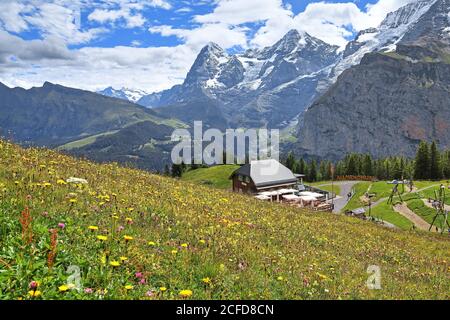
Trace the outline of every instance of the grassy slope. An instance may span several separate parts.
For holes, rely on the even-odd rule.
[[[351,200],[348,203],[343,209],[343,211],[356,209],[361,207],[365,205],[360,201],[360,197],[368,190],[368,187],[372,184],[369,182],[360,182],[355,185],[354,184],[355,193]]]
[[[97,165],[60,155],[51,151],[31,149],[25,151],[15,146],[0,142],[0,271],[0,299],[28,298],[28,283],[33,280],[40,281],[41,299],[97,299],[107,290],[104,298],[143,299],[176,299],[182,289],[192,290],[194,299],[222,298],[227,299],[303,299],[320,298],[367,299],[371,298],[414,299],[436,298],[449,299],[450,285],[447,278],[450,258],[450,244],[447,238],[429,233],[393,231],[356,219],[322,213],[312,213],[284,206],[256,201],[247,197],[154,175],[141,171],[111,165]],[[82,285],[95,293],[58,292],[58,287],[67,282],[67,269],[71,264],[81,267]],[[21,238],[20,213],[26,205],[31,209],[33,238],[29,246]],[[65,223],[65,228],[59,231],[56,256],[53,269],[47,267],[49,248],[49,228],[56,228],[58,223]],[[382,290],[368,290],[366,286],[368,265],[379,265],[382,272]],[[72,176],[86,178],[89,182],[88,186],[65,185],[58,181]],[[108,263],[122,256],[129,258],[119,268]],[[147,282],[140,286],[135,275],[139,270]],[[95,237],[106,234],[109,240],[102,242]],[[87,230],[90,225],[99,227],[98,231]],[[133,236],[133,240],[125,241],[123,235]],[[201,280],[207,277],[212,280],[207,285]],[[162,293],[159,288],[163,286],[168,290]],[[132,289],[126,290],[125,285],[133,285]],[[148,291],[154,296],[145,297]],[[125,226],[119,233],[118,226]]]
[[[198,184],[210,185],[217,188],[222,189],[231,189],[231,181],[229,178],[232,173],[240,167],[236,165],[223,165],[221,166],[216,166],[208,168],[202,168],[186,172],[183,176],[181,180],[192,182]]]
[[[331,182],[327,182],[320,182],[310,183],[306,183],[306,185],[308,185],[313,186],[325,191],[331,192],[332,190]],[[341,191],[341,189],[338,183],[334,183],[333,190],[334,193],[338,195],[340,195]]]
[[[410,230],[414,224],[410,220],[401,215],[395,211],[391,205],[384,202],[378,205],[372,209],[372,216],[376,218],[390,223],[398,227],[403,230]]]
[[[100,137],[107,136],[115,133],[119,131],[117,130],[113,131],[112,131],[95,135],[91,136],[65,144],[57,148],[57,150],[70,150],[80,148],[91,144],[95,142],[99,136]]]
[[[326,191],[331,192],[332,190],[332,186],[330,185],[325,185],[327,186],[323,186],[317,187],[320,189],[324,191]],[[341,190],[339,185],[334,185],[333,188],[333,192],[338,195],[340,195],[341,191]]]

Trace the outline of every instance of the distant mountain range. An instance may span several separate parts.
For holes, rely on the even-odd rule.
[[[10,88],[0,83],[0,135],[24,144],[46,146],[60,149],[70,153],[85,156],[97,161],[118,161],[124,163],[129,163],[147,169],[162,169],[164,164],[169,161],[171,146],[170,137],[175,127],[185,126],[178,121],[162,117],[154,111],[123,100],[106,97],[92,92],[69,88],[47,82],[40,88],[34,88],[27,90],[20,88]]]
[[[342,51],[304,32],[292,30],[271,47],[249,50],[240,54],[231,55],[214,43],[210,43],[201,50],[183,83],[165,91],[151,94],[138,90],[106,88],[98,94],[63,87],[46,83],[43,87],[27,90],[0,85],[0,127],[3,134],[10,131],[17,141],[54,146],[101,161],[113,160],[123,162],[130,161],[146,168],[160,168],[167,159],[170,148],[168,136],[175,126],[190,126],[196,120],[203,120],[205,127],[226,128],[281,128],[284,149],[306,157],[339,159],[349,152],[367,152],[379,157],[402,154],[412,156],[420,140],[436,140],[441,147],[450,147],[450,7],[450,0],[420,0],[411,3],[388,15],[379,27],[362,31]],[[154,156],[159,152],[163,155],[158,158]]]
[[[117,98],[129,101],[134,103],[138,102],[141,98],[147,95],[148,95],[148,93],[142,90],[136,89],[131,89],[125,88],[119,89],[115,89],[112,87],[108,87],[103,90],[99,91],[97,91],[97,93],[110,97]]]

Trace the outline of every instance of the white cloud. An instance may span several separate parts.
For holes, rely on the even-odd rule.
[[[225,24],[217,23],[213,23],[211,24],[205,24],[197,28],[191,29],[177,29],[170,26],[160,26],[152,27],[148,30],[153,33],[158,33],[164,36],[175,36],[184,40],[186,44],[195,50],[198,50],[209,42],[214,42],[225,48],[230,48],[236,46],[246,47],[247,45],[246,28],[238,27],[231,27]]]
[[[168,10],[172,8],[171,4],[167,1],[163,0],[150,0],[145,1],[129,0],[115,0],[109,1],[104,6],[107,8],[95,9],[88,17],[89,20],[101,23],[114,23],[121,20],[125,20],[125,27],[130,28],[141,27],[145,24],[146,20],[142,15],[141,11],[148,7],[162,8],[163,9]]]
[[[6,30],[17,33],[27,29],[27,22],[20,15],[20,13],[30,10],[26,5],[18,2],[12,1],[0,1],[0,25]]]
[[[184,7],[179,9],[178,9],[174,12],[179,13],[188,13],[193,12],[193,9],[192,9],[188,7]]]
[[[237,46],[245,48],[250,46],[261,47],[271,45],[292,28],[303,30],[329,43],[343,45],[352,32],[378,25],[388,13],[413,0],[381,0],[363,10],[346,0],[341,3],[318,2],[309,4],[304,12],[294,15],[291,7],[280,0],[212,0],[201,3],[213,3],[215,7],[209,14],[194,16],[193,25],[187,28],[164,25],[151,27],[148,31],[166,36],[175,36],[183,40],[184,44],[173,47],[157,47],[141,48],[143,42],[133,41],[130,47],[99,48],[86,46],[81,49],[68,49],[69,44],[87,43],[105,33],[108,29],[83,27],[78,24],[79,8],[91,13],[90,20],[120,27],[141,27],[147,24],[148,17],[143,14],[144,8],[172,9],[170,2],[165,0],[48,0],[24,0],[20,1],[0,0],[0,81],[12,86],[17,85],[27,87],[40,85],[46,80],[68,86],[94,90],[108,86],[137,88],[153,91],[165,89],[182,82],[201,47],[212,41],[227,49]],[[43,39],[26,40],[7,32],[19,32],[37,28]],[[183,1],[182,6],[199,6],[199,1]],[[248,24],[257,23],[258,29],[252,37]],[[91,6],[95,2],[97,11]]]
[[[237,25],[252,22],[264,21],[282,15],[290,16],[293,13],[289,10],[285,9],[281,0],[217,0],[217,6],[212,13],[204,15],[198,15],[195,17],[195,21],[201,23],[224,23],[232,25]]]
[[[81,11],[96,8],[89,17],[89,21],[96,21],[102,23],[113,23],[121,19],[125,21],[125,26],[129,28],[142,27],[146,21],[141,12],[148,7],[157,8],[168,10],[172,8],[171,4],[166,0],[18,0],[0,0],[0,27],[7,31],[17,33],[31,29],[29,28],[37,29],[43,37],[51,36],[55,36],[60,38],[68,44],[75,44],[86,43],[109,31],[103,27],[91,28],[81,25]]]
[[[88,17],[89,20],[98,22],[103,24],[109,22],[113,23],[118,20],[123,19],[126,23],[126,28],[132,28],[144,26],[145,20],[141,14],[137,13],[133,14],[129,8],[125,8],[123,9],[115,10],[99,9],[95,9]]]
[[[45,80],[71,87],[95,90],[102,89],[106,86],[140,88],[150,91],[159,91],[182,82],[197,53],[188,46],[182,45],[175,47],[141,48],[119,46],[111,48],[101,48],[87,47],[76,50],[68,50],[65,45],[56,38],[51,38],[44,40],[25,41],[4,31],[0,31],[0,43],[5,44],[0,47],[0,81],[10,86],[21,86],[27,88],[34,86],[40,86]]]
[[[248,39],[251,46],[262,47],[271,45],[278,40],[286,33],[293,28],[305,31],[329,43],[341,46],[346,45],[348,37],[352,36],[353,32],[372,27],[378,26],[387,14],[414,0],[380,0],[375,4],[367,6],[366,10],[360,10],[353,2],[331,3],[322,1],[308,4],[304,12],[294,15],[291,6],[279,0],[216,0],[216,6],[212,13],[195,16],[194,21],[206,25],[213,23],[225,24],[230,28],[249,23],[262,22],[263,24],[252,39]]]
[[[70,44],[86,43],[97,37],[97,36],[108,31],[104,28],[93,28],[85,30],[81,30],[77,21],[79,12],[75,9],[66,7],[53,3],[44,3],[39,5],[33,13],[33,15],[26,15],[24,18],[29,24],[39,29],[44,36],[53,36],[58,37]]]
[[[26,41],[16,36],[12,35],[7,32],[0,30],[0,43],[2,44],[0,47],[0,64],[9,62],[7,61],[12,61],[16,63],[24,63],[28,62],[32,63],[36,63],[47,60],[51,61],[56,60],[70,60],[73,56],[72,52],[68,50],[64,42],[55,37],[50,37],[44,40],[34,40]]]

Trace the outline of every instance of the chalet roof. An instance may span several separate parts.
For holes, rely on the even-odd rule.
[[[272,159],[268,160],[263,160],[253,161],[249,164],[244,165],[235,171],[231,176],[232,177],[238,174],[246,176],[250,176],[254,183],[257,188],[261,188],[274,185],[280,185],[292,183],[296,183],[298,179],[296,177],[289,169],[277,161]]]

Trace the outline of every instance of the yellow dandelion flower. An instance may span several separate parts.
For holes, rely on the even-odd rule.
[[[132,290],[134,287],[131,285],[126,285],[124,288],[127,290]]]
[[[192,296],[193,294],[194,293],[190,290],[183,290],[181,291],[180,291],[179,295],[183,298],[188,298]]]
[[[276,279],[279,281],[283,281],[285,279],[281,276],[280,276]]]
[[[204,279],[203,277],[202,282],[206,284],[210,284],[211,283],[211,279],[208,277],[205,278]]]
[[[37,297],[41,296],[42,292],[41,294],[41,291],[36,291],[32,290],[28,292],[29,296],[34,298]]]
[[[172,254],[175,255],[179,252],[178,251],[174,249],[174,250],[171,251]]]
[[[167,291],[167,288],[165,287],[161,287],[159,288],[161,292],[163,292]]]
[[[206,242],[206,241],[202,239],[200,240],[199,241],[200,244],[205,244]]]
[[[69,290],[70,289],[68,285],[62,285],[58,288],[60,292],[65,292]]]
[[[110,265],[114,267],[119,267],[120,266],[120,262],[116,261],[112,261],[111,260]]]
[[[108,237],[106,236],[98,235],[97,238],[98,240],[103,241],[107,241],[108,239]]]
[[[149,244],[147,245],[154,246],[157,244],[155,242],[151,241],[147,243]]]
[[[58,179],[57,182],[58,185],[67,185],[67,182],[61,179]]]
[[[181,247],[186,248],[188,247],[188,244],[187,243],[183,243],[182,245],[181,243]]]
[[[73,204],[77,202],[77,199],[69,199],[69,202]]]
[[[126,235],[123,237],[125,241],[130,241],[134,239],[133,237]]]
[[[99,228],[96,226],[89,226],[88,229],[92,231],[97,231]]]
[[[121,259],[120,260],[123,262],[127,261],[129,259],[127,257],[123,256],[119,258]]]

